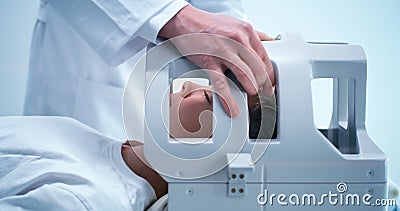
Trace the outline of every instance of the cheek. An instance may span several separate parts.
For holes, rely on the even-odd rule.
[[[179,108],[179,118],[184,128],[185,129],[190,132],[195,132],[199,130],[200,129],[199,116],[202,110],[201,103],[194,100],[183,100]]]
[[[201,113],[206,110],[212,110],[212,107],[202,94],[195,95],[194,94],[186,98],[179,97],[175,98],[172,94],[171,98],[170,115],[170,136],[177,138],[201,138],[210,137],[212,132],[212,114],[206,112],[201,115],[202,120],[199,120]],[[200,121],[205,124],[201,127]]]

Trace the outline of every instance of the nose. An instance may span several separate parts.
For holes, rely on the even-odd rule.
[[[189,81],[187,81],[182,84],[181,93],[182,97],[186,97],[187,96],[191,93],[197,90],[212,90],[211,85],[209,86],[205,86]]]
[[[187,82],[184,82],[181,89],[181,93],[183,97],[184,97],[194,90],[196,88],[194,83],[189,81],[185,81]]]

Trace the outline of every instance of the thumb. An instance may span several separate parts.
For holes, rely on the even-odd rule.
[[[259,37],[260,41],[272,41],[275,39],[262,32],[258,31],[256,31],[256,32]]]

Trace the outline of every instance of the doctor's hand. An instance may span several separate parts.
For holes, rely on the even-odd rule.
[[[208,72],[215,90],[218,94],[225,110],[230,117],[237,117],[240,113],[239,108],[232,95],[226,78],[224,72],[229,69],[232,71],[245,90],[250,95],[256,95],[259,90],[266,90],[267,94],[272,95],[275,83],[275,79],[272,65],[261,41],[274,40],[262,32],[255,31],[252,26],[248,23],[227,15],[209,13],[195,8],[190,5],[185,7],[172,18],[161,30],[158,36],[169,39],[183,35],[193,34],[193,36],[186,36],[173,39],[173,43],[180,52],[184,55],[192,54],[195,52],[200,54],[187,56],[192,62]]]

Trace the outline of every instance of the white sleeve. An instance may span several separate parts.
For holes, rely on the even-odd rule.
[[[243,6],[241,0],[190,0],[189,2],[195,7],[199,9],[207,11],[207,12],[225,14],[230,15],[237,18],[242,20],[246,20],[247,18],[244,12]]]
[[[141,50],[150,42],[155,42],[158,32],[164,25],[170,19],[181,9],[188,4],[185,0],[83,0],[46,0],[52,8],[56,10],[77,33],[103,58],[106,63],[113,65],[118,65]]]
[[[53,184],[46,184],[26,193],[18,195],[10,196],[0,199],[0,210],[89,210],[90,206],[84,203],[84,201],[71,192],[63,188],[57,186]]]

